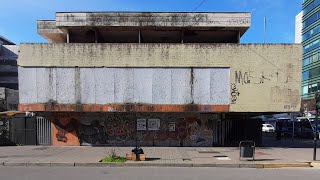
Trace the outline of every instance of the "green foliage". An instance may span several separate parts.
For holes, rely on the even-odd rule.
[[[118,156],[107,156],[100,161],[101,162],[117,162],[121,163],[126,162],[126,158]]]
[[[100,162],[117,162],[121,163],[126,162],[126,158],[118,156],[117,153],[116,147],[115,149],[114,147],[109,151],[108,156],[104,157]]]

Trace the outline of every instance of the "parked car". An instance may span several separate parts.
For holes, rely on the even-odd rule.
[[[280,119],[276,122],[276,126],[277,138],[280,138],[281,136],[288,137],[297,137],[305,139],[312,139],[313,137],[314,129],[314,125],[312,125],[313,121],[312,118],[302,117],[296,117],[298,118],[293,121],[290,119]]]
[[[275,128],[270,124],[262,124],[262,131],[265,132],[274,132],[275,130]]]

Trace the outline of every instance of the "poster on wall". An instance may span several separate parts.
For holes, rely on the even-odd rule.
[[[137,130],[146,130],[147,129],[146,126],[146,119],[137,119]]]
[[[169,125],[169,130],[170,132],[174,132],[175,130],[175,122],[170,122]]]
[[[148,130],[160,130],[160,119],[148,119]]]

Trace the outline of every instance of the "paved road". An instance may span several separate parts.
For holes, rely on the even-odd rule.
[[[126,180],[148,180],[146,179],[159,180],[169,179],[176,180],[205,180],[212,179],[221,180],[219,179],[228,180],[226,179],[235,180],[267,180],[271,179],[294,180],[308,179],[309,180],[319,180],[320,176],[320,169],[293,169],[251,169],[217,168],[158,168],[154,167],[138,168],[100,168],[54,167],[0,167],[0,180],[43,180],[41,179],[49,180],[65,179],[72,180],[105,180],[109,179]]]

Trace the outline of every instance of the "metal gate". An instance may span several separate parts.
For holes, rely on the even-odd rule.
[[[14,118],[10,118],[10,136],[13,142],[17,145],[36,145],[36,122],[34,117],[12,117]]]
[[[50,145],[52,144],[51,127],[51,122],[49,120],[42,117],[36,117],[37,123],[37,144],[40,145]]]

